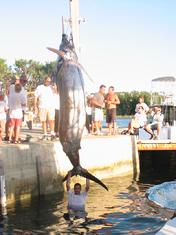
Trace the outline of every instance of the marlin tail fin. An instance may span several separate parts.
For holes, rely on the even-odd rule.
[[[73,168],[71,171],[71,177],[75,175],[79,175],[83,177],[91,180],[97,183],[107,190],[108,192],[108,189],[106,185],[100,180],[90,173],[85,169],[83,168],[79,169],[79,172],[77,169]],[[67,180],[68,176],[68,174],[67,174],[62,181],[63,181],[63,182]]]

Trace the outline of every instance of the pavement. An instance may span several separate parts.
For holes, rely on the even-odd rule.
[[[43,134],[41,124],[37,123],[38,124],[33,124],[32,129],[29,129],[27,125],[28,124],[23,124],[22,128],[21,129],[21,133],[20,135],[21,139],[26,141],[26,142],[30,141],[28,142],[34,142],[40,140],[40,138],[41,138]],[[106,137],[108,136],[108,129],[106,128],[102,128],[102,132],[101,135],[89,134],[87,132],[85,128],[85,131],[83,133],[83,137],[89,138]],[[121,129],[118,131],[121,132]],[[58,140],[59,140],[59,138],[55,139]]]

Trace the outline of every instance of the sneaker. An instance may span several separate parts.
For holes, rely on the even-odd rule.
[[[42,140],[47,140],[48,139],[46,134],[45,134],[39,139]]]
[[[56,137],[55,135],[51,135],[50,140],[51,138],[51,141],[57,138]]]
[[[103,135],[103,133],[99,131],[98,132],[97,130],[96,135],[101,136]]]
[[[64,215],[63,216],[65,220],[70,220],[70,218],[69,213],[64,213]]]
[[[159,139],[157,135],[154,134],[153,136],[153,140],[158,140]]]
[[[149,140],[152,140],[154,136],[152,133],[151,136]]]

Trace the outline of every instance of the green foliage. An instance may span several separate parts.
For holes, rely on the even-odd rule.
[[[43,80],[45,76],[52,76],[55,74],[56,66],[56,61],[55,61],[48,63],[43,64],[36,61],[20,59],[21,60],[16,60],[14,65],[13,66],[13,71],[14,69],[16,75],[21,76],[26,76],[28,80],[26,87],[29,92],[31,95],[36,88]],[[146,104],[150,105],[151,96],[149,92],[141,91],[143,92],[134,91],[132,92],[119,92],[118,94],[120,101],[120,105],[117,106],[117,114],[120,115],[133,115],[135,111],[135,107],[138,102],[139,96],[143,96]],[[0,81],[1,81],[5,84],[7,81],[11,79],[14,74],[11,67],[8,67],[5,60],[0,58]]]
[[[139,97],[143,96],[146,104],[149,105],[150,105],[150,102],[151,96],[149,92],[141,91],[143,92],[134,91],[132,92],[120,92],[119,91],[118,96],[120,100],[120,105],[117,106],[117,114],[120,115],[133,115],[135,112],[135,107],[138,102],[139,98]]]
[[[0,81],[4,83],[2,84],[5,84],[9,77],[12,77],[12,73],[11,68],[7,66],[6,62],[7,61],[1,58],[0,59]]]
[[[15,69],[17,75],[21,76],[24,75],[27,77],[28,81],[26,87],[29,92],[34,91],[37,86],[42,82],[45,76],[52,76],[53,70],[54,72],[54,67],[56,64],[56,62],[46,63],[45,65],[35,61],[31,60],[25,60],[21,59],[15,61],[14,69]]]

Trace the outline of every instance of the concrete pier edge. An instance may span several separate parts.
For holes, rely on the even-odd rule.
[[[68,170],[72,169],[72,166],[68,158],[63,151],[59,141],[50,142],[52,141],[38,141],[26,144],[2,144],[0,147],[0,173],[5,175],[5,181],[7,204],[20,200],[40,195],[46,195],[59,192],[63,192],[65,189],[62,180]],[[116,135],[118,136],[106,137],[107,136],[92,138],[88,137],[82,139],[80,153],[80,158],[81,166],[88,170],[97,177],[101,179],[132,174],[135,179],[138,175],[139,171],[139,163],[136,139],[134,136],[130,136]],[[83,178],[79,177],[80,182],[85,182]]]

